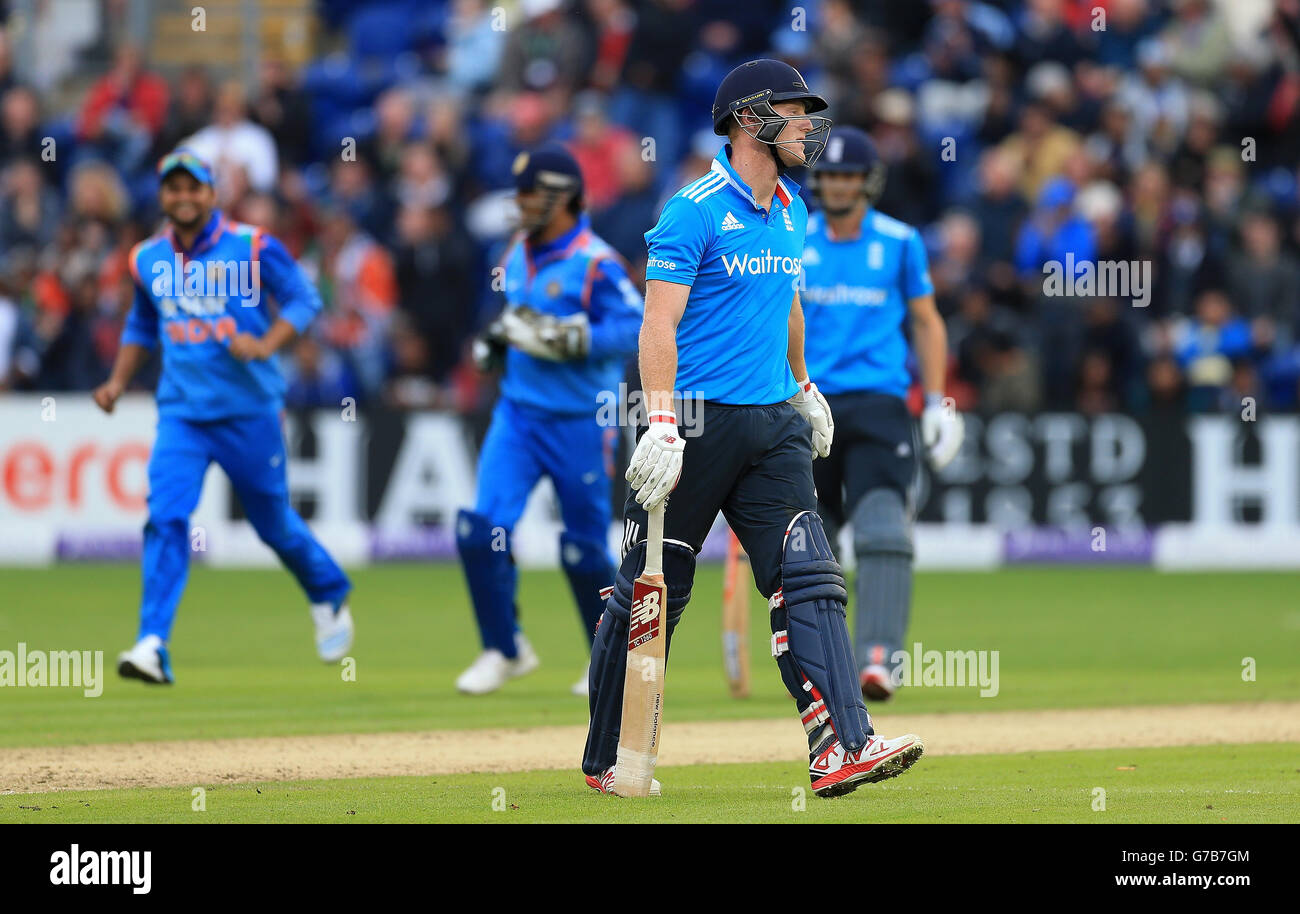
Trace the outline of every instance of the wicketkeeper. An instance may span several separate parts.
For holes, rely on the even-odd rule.
[[[850,523],[857,562],[856,654],[863,697],[886,700],[898,685],[895,653],[901,650],[907,628],[912,588],[912,486],[917,469],[913,422],[905,401],[911,381],[909,353],[915,351],[925,392],[920,441],[935,471],[955,458],[963,439],[963,419],[943,398],[947,353],[946,327],[936,307],[925,248],[918,230],[872,208],[884,188],[885,168],[868,134],[854,128],[837,128],[830,134],[825,155],[814,166],[812,187],[821,209],[810,219],[804,251],[803,301],[807,328],[806,360],[839,423],[830,455],[813,466],[820,514],[833,544],[843,524]]]
[[[509,538],[541,476],[550,477],[558,497],[565,528],[559,539],[561,564],[570,583],[588,645],[605,604],[599,593],[614,576],[607,538],[612,514],[610,495],[618,428],[597,421],[599,394],[617,391],[627,360],[634,351],[643,302],[617,253],[593,233],[584,210],[582,174],[574,157],[559,144],[520,154],[513,167],[522,227],[502,259],[506,308],[475,347],[480,367],[504,366],[501,394],[479,457],[477,502],[472,510],[461,510],[456,523],[457,544],[481,637],[482,652],[456,682],[460,692],[483,695],[538,667],[538,657],[520,628],[516,605],[517,573]],[[573,691],[586,695],[585,672]]]
[[[290,505],[281,418],[285,385],[275,352],[308,327],[322,307],[317,290],[279,241],[253,226],[232,222],[217,208],[212,168],[189,151],[180,150],[161,159],[159,203],[168,220],[165,230],[135,246],[128,257],[136,294],[122,334],[122,344],[108,380],[93,392],[95,403],[109,413],[129,382],[155,349],[161,349],[163,367],[157,390],[158,430],[149,463],[148,521],[144,529],[140,634],[134,647],[119,656],[118,673],[152,683],[173,682],[167,643],[187,578],[191,548],[190,516],[197,505],[207,468],[215,461],[227,474],[254,529],[296,578],[309,600],[318,654],[326,663],[341,660],[353,644],[353,622],[346,601],[352,583]]]
[[[808,735],[812,787],[819,796],[835,796],[902,772],[920,757],[924,746],[913,734],[891,740],[876,736],[860,694],[847,624],[845,583],[816,510],[812,460],[829,454],[834,432],[830,409],[805,370],[803,315],[797,290],[808,214],[785,170],[817,161],[830,127],[824,99],[812,92],[796,69],[774,60],[754,60],[731,71],[718,90],[713,108],[714,132],[729,139],[707,175],[672,196],[655,226],[648,234],[647,294],[640,336],[640,375],[649,413],[626,475],[634,491],[625,505],[624,556],[598,630],[590,671],[590,727],[582,766],[590,787],[610,791],[618,746],[633,582],[644,566],[647,511],[667,499],[663,564],[668,641],[690,597],[696,556],[720,510],[750,556],[756,584],[770,604],[773,654]],[[685,438],[677,424],[673,390],[702,396],[698,426]]]

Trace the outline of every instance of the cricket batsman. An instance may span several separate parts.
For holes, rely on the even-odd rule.
[[[309,601],[318,655],[328,663],[344,658],[353,641],[353,622],[346,602],[351,582],[290,505],[281,417],[284,388],[275,353],[309,325],[322,306],[315,288],[279,241],[255,227],[230,221],[217,208],[212,168],[189,151],[178,150],[159,161],[159,203],[168,223],[162,232],[134,246],[128,261],[136,285],[134,302],[125,323],[120,349],[107,381],[92,392],[95,403],[109,414],[134,375],[160,346],[163,366],[157,390],[158,430],[148,467],[148,519],[144,529],[141,616],[138,642],[118,657],[118,674],[162,685],[174,681],[167,647],[178,604],[186,586],[191,545],[189,519],[199,500],[206,469],[214,461],[226,472],[254,529],[297,579]]]
[[[925,247],[917,230],[872,208],[883,189],[886,169],[867,133],[848,127],[832,131],[825,154],[814,167],[812,188],[821,208],[810,220],[803,256],[807,362],[838,421],[838,434],[828,457],[813,464],[819,511],[833,545],[843,524],[850,523],[856,558],[856,651],[862,695],[871,700],[887,700],[898,685],[895,652],[902,648],[908,621],[912,588],[912,507],[908,493],[917,471],[912,419],[905,400],[910,383],[909,352],[915,351],[925,394],[920,438],[932,467],[939,471],[955,457],[964,438],[961,414],[944,405],[943,388],[947,359],[946,329],[935,303]]]
[[[582,765],[589,787],[611,792],[618,747],[633,583],[645,566],[647,513],[665,499],[663,573],[666,586],[667,646],[690,596],[696,556],[720,510],[751,558],[755,582],[770,604],[773,655],[808,736],[812,789],[827,798],[900,774],[921,757],[924,746],[914,734],[888,740],[875,734],[860,693],[846,619],[846,585],[817,512],[812,459],[829,454],[835,429],[827,402],[809,378],[804,355],[804,319],[797,290],[808,214],[786,169],[814,163],[823,149],[831,121],[818,113],[828,107],[794,68],[775,60],[761,59],[742,64],[721,81],[712,111],[715,132],[729,140],[706,175],[669,199],[655,227],[648,234],[647,288],[639,351],[641,379],[649,411],[626,475],[634,492],[625,505],[624,555],[597,633],[590,669],[590,726]],[[701,396],[697,434],[684,438],[675,413],[674,389]]]
[[[643,302],[618,254],[592,231],[584,207],[583,179],[575,158],[560,144],[548,144],[516,158],[514,173],[521,228],[502,259],[506,308],[475,347],[481,369],[505,362],[501,391],[479,458],[477,500],[473,509],[459,511],[456,529],[457,545],[481,637],[482,652],[455,683],[463,694],[486,694],[538,667],[539,659],[520,628],[516,604],[517,576],[509,539],[532,490],[544,475],[551,479],[558,497],[565,529],[560,536],[560,559],[578,608],[589,649],[604,603],[600,593],[614,577],[607,537],[612,515],[610,495],[618,427],[602,427],[596,416],[601,391],[617,391],[627,359],[635,352]],[[587,695],[585,673],[572,691]]]

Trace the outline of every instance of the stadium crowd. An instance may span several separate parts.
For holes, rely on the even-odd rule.
[[[480,411],[491,392],[466,359],[469,339],[500,304],[491,271],[508,235],[510,168],[518,152],[550,137],[569,143],[583,167],[593,226],[640,272],[647,231],[667,196],[705,171],[721,142],[708,127],[713,88],[733,64],[759,55],[786,58],[829,100],[835,122],[868,128],[890,170],[880,210],[923,228],[951,348],[950,391],[963,409],[1180,411],[1237,410],[1248,395],[1262,408],[1295,409],[1300,370],[1300,0],[919,0],[913,4],[859,0],[526,0],[494,6],[483,0],[321,0],[322,56],[301,69],[267,58],[253,86],[193,66],[164,78],[131,44],[119,42],[104,73],[70,108],[16,74],[7,34],[0,43],[0,389],[87,390],[105,378],[133,292],[126,253],[158,226],[153,162],[181,143],[215,163],[225,212],[275,232],[316,279],[327,310],[284,359],[293,406],[336,405],[348,395],[367,403]],[[1107,261],[1150,264],[1150,296],[1046,296],[1043,266],[1070,256],[1077,263]]]

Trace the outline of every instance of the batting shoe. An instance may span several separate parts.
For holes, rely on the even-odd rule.
[[[320,603],[311,605],[310,612],[315,628],[315,637],[316,647],[321,660],[327,663],[334,663],[344,658],[352,646],[354,634],[353,621],[347,604]]]
[[[511,679],[520,677],[538,669],[540,662],[538,656],[522,633],[516,632],[516,655],[514,659],[506,658],[502,652],[494,648],[483,651],[474,662],[456,681],[456,688],[464,694],[481,695],[496,691]]]
[[[586,775],[586,784],[591,788],[605,794],[615,795],[612,790],[615,776],[615,765],[604,770],[599,776]],[[661,783],[656,779],[652,778],[649,796],[656,797],[661,795]]]
[[[121,677],[138,679],[151,684],[172,684],[174,680],[171,669],[169,655],[165,644],[158,635],[149,635],[142,638],[129,650],[121,653],[118,658],[118,672]]]
[[[586,698],[589,697],[589,682],[590,664],[588,664],[583,673],[579,681],[573,684],[570,690],[573,695]]]
[[[826,798],[837,797],[851,792],[863,784],[885,780],[900,775],[920,759],[924,751],[924,744],[917,735],[910,734],[890,739],[879,736],[869,736],[864,747],[852,752],[847,752],[833,732],[829,732],[810,754],[810,775],[812,787],[816,796]]]
[[[861,691],[864,699],[874,701],[886,701],[891,698],[895,690],[895,684],[890,672],[885,666],[874,664],[866,667],[861,671],[860,678]]]

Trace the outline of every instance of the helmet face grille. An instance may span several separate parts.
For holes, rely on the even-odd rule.
[[[746,133],[758,141],[773,147],[787,147],[799,142],[802,146],[803,160],[802,165],[810,167],[815,164],[824,151],[832,122],[827,116],[809,114],[786,116],[776,113],[770,102],[765,98],[757,103],[742,99],[731,104],[731,113]],[[787,122],[805,119],[812,122],[812,130],[801,140],[777,141]],[[758,122],[749,126],[742,123],[737,112],[747,107]]]

